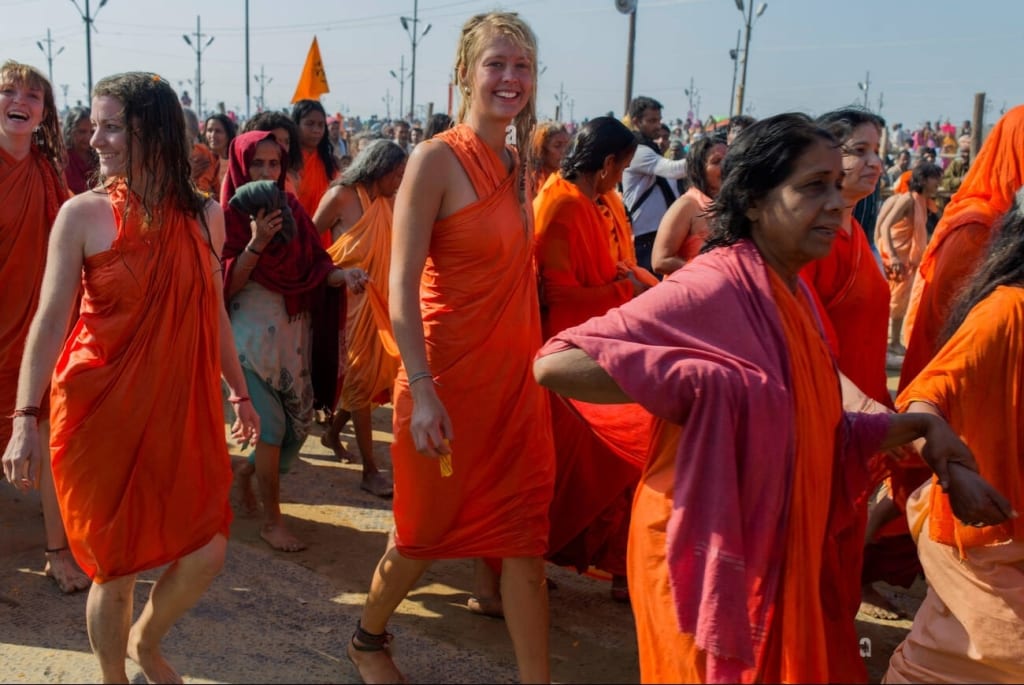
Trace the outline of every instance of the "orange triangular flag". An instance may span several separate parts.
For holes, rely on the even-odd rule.
[[[326,77],[316,37],[314,36],[294,95],[291,102],[295,103],[303,99],[310,99],[317,100],[323,94],[329,92],[329,86]]]

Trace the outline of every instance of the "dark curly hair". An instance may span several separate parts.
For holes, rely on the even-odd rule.
[[[743,239],[751,237],[752,224],[746,213],[753,206],[787,179],[793,171],[797,160],[817,141],[838,147],[839,143],[831,133],[803,113],[786,113],[760,120],[741,132],[730,146],[722,166],[722,186],[709,211],[711,218],[711,231],[702,249],[704,253],[718,247],[730,246]]]
[[[634,153],[638,144],[636,136],[620,121],[612,117],[603,116],[592,119],[581,126],[573,138],[561,163],[561,173],[565,179],[572,180],[582,173],[592,173],[601,169],[608,155],[614,155],[617,160],[623,160]]]
[[[204,122],[204,131],[206,125],[212,120],[218,121],[224,128],[227,136],[227,140],[225,144],[225,155],[230,148],[231,141],[237,136],[237,126],[231,118],[224,114],[217,113],[207,117]]]
[[[129,72],[103,78],[94,86],[93,97],[113,97],[122,104],[125,125],[132,140],[126,151],[125,179],[129,187],[139,192],[142,207],[148,218],[152,216],[152,209],[168,200],[174,208],[205,223],[204,210],[207,200],[192,183],[190,159],[191,145],[188,139],[183,111],[177,96],[167,81],[155,74],[146,72]],[[142,170],[141,191],[133,176],[135,170]]]
[[[920,193],[924,190],[925,184],[928,179],[935,178],[941,179],[943,175],[943,170],[937,165],[931,163],[923,162],[917,165],[912,171],[910,180],[908,185],[911,191]]]

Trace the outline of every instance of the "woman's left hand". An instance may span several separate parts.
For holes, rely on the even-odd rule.
[[[241,449],[245,449],[258,441],[260,433],[260,419],[250,400],[233,404],[237,418],[232,426],[231,433],[233,439],[237,441]]]
[[[926,414],[927,427],[922,436],[925,442],[920,452],[922,458],[935,473],[938,478],[939,484],[944,491],[948,489],[950,481],[949,465],[954,462],[970,471],[977,473],[979,469],[972,453],[965,443],[957,436],[945,420],[937,416]]]
[[[344,277],[346,285],[353,293],[360,294],[364,292],[366,285],[369,280],[369,274],[360,268],[345,269]]]

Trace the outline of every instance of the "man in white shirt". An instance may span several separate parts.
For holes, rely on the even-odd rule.
[[[667,159],[661,155],[654,140],[660,133],[662,105],[652,98],[641,96],[630,102],[629,113],[631,124],[638,136],[639,144],[631,162],[623,173],[623,200],[631,221],[638,264],[651,271],[651,251],[659,224],[668,207],[677,198],[676,183],[668,181],[684,177],[686,172],[686,159],[675,161]]]

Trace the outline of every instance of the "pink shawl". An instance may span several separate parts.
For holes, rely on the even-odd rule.
[[[667,535],[670,581],[680,631],[694,635],[698,647],[705,652],[708,682],[739,681],[745,670],[755,666],[764,649],[778,593],[785,556],[786,529],[793,473],[794,413],[791,396],[789,354],[764,261],[752,242],[744,241],[700,256],[648,292],[618,308],[555,336],[540,352],[541,356],[572,346],[580,348],[601,365],[632,399],[656,416],[684,426],[676,454],[674,504]],[[868,485],[868,459],[882,442],[889,421],[887,416],[849,415],[837,430],[837,480],[845,484],[834,491],[843,500]]]

